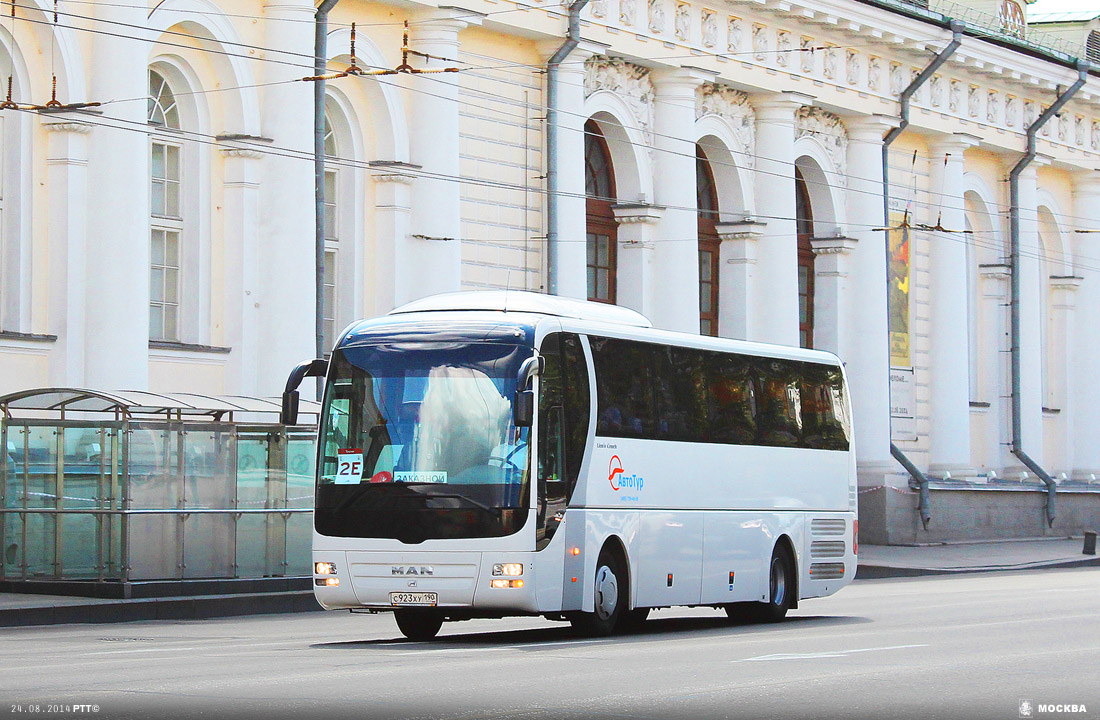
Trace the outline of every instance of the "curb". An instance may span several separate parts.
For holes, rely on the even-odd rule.
[[[128,600],[120,600],[115,602],[0,609],[0,627],[10,627],[78,623],[113,623],[150,620],[201,619],[258,614],[291,613],[321,610],[311,590],[257,594],[240,594]]]
[[[1100,567],[1100,556],[1086,559],[1049,561],[1008,565],[944,568],[926,568],[859,564],[854,580],[882,579],[941,575],[950,575],[1042,569],[1067,569],[1087,567]]]

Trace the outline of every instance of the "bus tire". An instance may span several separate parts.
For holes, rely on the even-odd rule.
[[[427,641],[432,639],[438,634],[443,622],[443,615],[437,611],[425,609],[398,609],[393,612],[399,629],[406,638],[415,641]]]
[[[754,619],[759,622],[774,623],[782,621],[793,603],[793,595],[796,586],[794,574],[794,565],[789,553],[786,549],[777,545],[773,552],[769,566],[769,601],[755,604]]]
[[[620,629],[629,595],[624,565],[617,553],[606,546],[601,552],[597,564],[594,582],[594,611],[578,613],[571,617],[571,623],[576,630],[587,636],[608,636]]]

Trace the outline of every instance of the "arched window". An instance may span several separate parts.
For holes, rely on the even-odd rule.
[[[806,182],[800,170],[796,168],[795,172],[796,210],[796,226],[798,250],[799,335],[801,348],[813,348],[814,312],[814,256],[811,244],[813,233],[813,220],[809,192]]]
[[[597,124],[590,120],[585,125],[585,183],[586,199],[587,287],[588,300],[610,303],[616,303],[617,226],[612,209],[615,199],[614,172],[606,142]]]
[[[151,206],[150,240],[151,244],[150,321],[150,340],[180,341],[180,318],[182,237],[184,225],[181,208],[181,191],[183,182],[181,140],[171,132],[180,130],[180,117],[174,94],[165,78],[155,70],[149,70],[148,122],[154,128],[151,138],[150,192]]]
[[[696,180],[698,219],[698,227],[700,334],[714,336],[718,334],[719,253],[720,241],[716,228],[718,217],[718,202],[714,179],[709,163],[701,147],[696,144]]]

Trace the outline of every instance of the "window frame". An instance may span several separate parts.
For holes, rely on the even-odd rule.
[[[596,122],[590,119],[584,125],[585,140],[586,220],[586,295],[590,301],[612,304],[617,303],[617,260],[618,226],[612,207],[616,202],[615,173],[611,154],[603,134]],[[589,168],[594,166],[590,161],[590,152],[601,153],[606,174],[609,196],[603,197],[589,192]],[[598,251],[594,246],[599,237],[606,237],[608,245],[606,264],[601,264]],[[602,271],[607,273],[607,297],[599,297],[595,291],[598,286],[598,275]]]

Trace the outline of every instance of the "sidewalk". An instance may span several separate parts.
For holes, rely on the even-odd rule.
[[[310,590],[298,591],[123,599],[78,597],[34,594],[0,593],[0,627],[8,627],[68,623],[106,623],[161,619],[196,619],[254,614],[296,612],[320,610]],[[1100,567],[1100,556],[1082,555],[1082,538],[1067,539],[1043,539],[904,547],[892,546],[860,545],[857,580],[960,573],[1091,566]]]
[[[1082,554],[1083,538],[1043,538],[1037,539],[941,544],[921,546],[898,546],[860,545],[857,580],[959,573],[1090,566],[1100,566],[1100,556]]]

